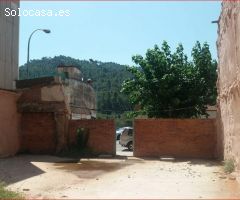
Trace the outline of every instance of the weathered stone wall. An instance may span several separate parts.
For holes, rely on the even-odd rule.
[[[216,138],[216,134],[215,119],[138,119],[134,121],[134,156],[147,157],[172,156],[178,158],[215,158]]]
[[[85,117],[89,116],[90,119],[95,114],[91,112],[91,108],[95,113],[96,103],[95,92],[91,85],[76,79],[75,78],[79,76],[80,72],[79,70],[71,72],[73,73],[72,75],[69,71],[69,79],[62,80],[58,77],[49,77],[26,80],[17,81],[17,86],[20,96],[17,103],[18,111],[22,114],[21,125],[22,151],[28,151],[32,153],[51,153],[58,152],[67,148],[69,136],[68,131],[68,124],[70,115],[74,114],[85,115]],[[69,69],[78,69],[73,67],[68,68]],[[46,119],[47,123],[43,124]]]
[[[58,152],[67,148],[68,138],[68,124],[70,109],[64,94],[63,88],[62,84],[54,82],[51,83],[34,86],[30,88],[23,88],[18,90],[20,96],[17,103],[18,112],[22,114],[21,121],[21,151],[26,151],[32,153],[53,153]],[[24,82],[20,82],[24,87]]]
[[[17,113],[17,108],[16,104],[18,97],[18,95],[14,92],[2,90],[0,90],[0,157],[4,157],[11,156],[17,153],[19,146],[20,141],[19,138],[19,124],[20,114]]]
[[[219,21],[218,40],[217,44],[218,48],[218,56],[219,60],[218,73],[218,115],[218,152],[219,154],[223,153],[225,159],[234,159],[236,163],[237,169],[240,170],[240,2],[234,1],[223,1],[222,6],[222,12]]]
[[[91,85],[77,80],[71,79],[66,79],[64,83],[64,92],[66,96],[68,99],[70,105],[72,117],[74,119],[87,119],[96,118],[96,95],[94,90],[92,86]]]
[[[69,66],[61,65],[57,67],[57,69],[58,75],[65,79],[73,79],[77,80],[82,81],[83,77],[83,75],[81,71],[76,67],[74,66]]]
[[[64,92],[68,101],[70,105],[71,111],[71,115],[72,119],[87,119],[96,118],[96,95],[91,83],[91,81],[89,82],[84,82],[83,76],[81,72],[77,67],[71,66],[58,66],[58,73],[62,78],[63,83],[64,87]]]

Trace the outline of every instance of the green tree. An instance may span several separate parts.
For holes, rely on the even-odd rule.
[[[137,66],[127,68],[133,77],[125,81],[122,86],[122,92],[129,96],[131,104],[140,106],[140,111],[133,112],[134,115],[145,114],[149,117],[154,117],[158,118],[162,117],[169,118],[182,118],[197,117],[200,115],[206,115],[206,106],[214,104],[216,100],[216,88],[215,84],[216,80],[216,61],[213,61],[207,43],[201,44],[197,42],[192,51],[193,61],[189,62],[187,57],[184,53],[184,48],[180,43],[175,52],[171,53],[170,48],[166,41],[164,41],[160,49],[156,44],[153,49],[148,49],[145,58],[139,55],[133,57],[133,61]]]

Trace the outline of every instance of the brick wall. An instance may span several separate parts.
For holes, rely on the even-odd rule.
[[[170,156],[182,158],[213,158],[215,153],[216,140],[215,119],[145,119],[138,119],[134,121],[134,156],[144,156],[148,157],[165,156]]]
[[[89,130],[89,137],[88,141],[87,146],[94,154],[108,154],[115,155],[116,150],[115,139],[115,125],[113,120],[71,120],[69,123],[69,141],[70,145],[72,144],[76,144],[76,137],[77,129],[80,128],[85,128]]]
[[[0,90],[0,157],[5,157],[15,155],[19,149],[19,126],[20,114],[17,113],[17,108],[16,104],[18,97],[18,95],[14,92],[4,90]]]
[[[22,113],[21,126],[21,150],[32,153],[56,153],[66,149],[67,148],[68,128],[68,105],[65,100],[61,85],[54,82],[54,77],[48,77],[46,78],[41,78],[29,80],[25,80],[19,81],[17,83],[18,88],[23,88],[29,86],[32,84],[34,85],[30,88],[20,89],[18,91],[20,96],[17,103],[18,112]]]
[[[54,113],[22,113],[21,124],[21,151],[25,152],[34,153],[55,153],[56,147],[56,142],[57,138],[56,133],[56,124],[54,118]]]

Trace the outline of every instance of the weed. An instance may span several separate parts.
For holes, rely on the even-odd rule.
[[[57,156],[64,157],[75,158],[90,157],[94,157],[95,155],[91,150],[91,149],[87,147],[88,140],[89,136],[89,129],[83,128],[78,128],[76,131],[76,139],[75,144],[73,144],[66,149],[58,153]]]
[[[78,128],[77,130],[76,137],[77,147],[78,145],[79,149],[84,149],[86,146],[88,141],[89,135],[89,130],[85,128]]]
[[[224,169],[225,173],[232,173],[235,169],[234,160],[232,159],[228,159],[224,161]]]
[[[4,183],[0,182],[0,199],[23,199],[22,195],[16,192],[11,191],[7,189],[6,190],[6,185]]]

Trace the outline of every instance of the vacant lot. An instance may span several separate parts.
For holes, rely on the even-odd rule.
[[[223,174],[222,169],[219,163],[211,161],[195,160],[185,161],[181,160],[177,161],[167,161],[139,159],[133,157],[122,159],[88,159],[74,160],[59,158],[51,156],[38,156],[22,155],[16,157],[0,160],[0,179],[8,184],[8,188],[17,191],[24,193],[27,197],[36,198],[240,198],[240,189],[236,180]]]

